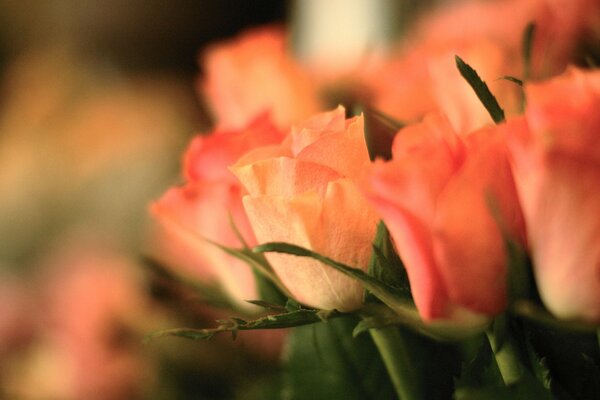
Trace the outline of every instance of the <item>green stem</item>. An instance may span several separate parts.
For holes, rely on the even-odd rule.
[[[600,330],[599,328],[596,332],[597,333],[597,337],[599,348],[600,346]]]
[[[520,379],[522,372],[519,360],[519,354],[516,346],[507,334],[500,343],[493,329],[489,329],[485,332],[494,353],[496,361],[503,379],[507,386],[515,383]]]
[[[369,332],[381,356],[399,399],[406,400],[421,399],[420,391],[417,385],[418,381],[415,370],[411,361],[402,336],[396,327],[388,327],[379,329],[370,329]]]

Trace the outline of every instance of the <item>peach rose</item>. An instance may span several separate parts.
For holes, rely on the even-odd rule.
[[[465,41],[478,41],[483,38],[502,44],[514,55],[513,62],[522,63],[521,56],[522,36],[527,24],[533,23],[537,26],[533,44],[533,77],[538,79],[561,72],[573,56],[579,41],[590,32],[591,26],[597,21],[600,5],[596,0],[497,0],[495,1],[467,1],[454,3],[431,14],[416,27],[413,39],[426,43],[459,43]]]
[[[374,107],[403,121],[415,121],[432,111],[447,115],[454,129],[461,133],[467,133],[493,122],[469,86],[460,75],[455,65],[454,55],[458,55],[473,67],[488,85],[508,116],[519,114],[521,110],[521,91],[515,84],[498,78],[508,75],[523,78],[522,41],[523,33],[528,23],[532,22],[536,24],[532,58],[532,77],[537,79],[561,72],[573,56],[579,42],[593,21],[591,15],[599,16],[600,4],[589,0],[507,0],[480,2],[476,1],[464,2],[440,9],[419,23],[396,54],[391,56],[389,61],[383,63],[366,77],[365,83],[370,90]]]
[[[272,27],[268,27],[248,32],[233,40],[210,47],[203,53],[200,63],[204,71],[204,76],[199,85],[199,90],[206,99],[219,127],[227,129],[241,129],[257,114],[266,111],[270,112],[277,126],[286,128],[318,111],[320,107],[317,97],[316,85],[309,76],[296,62],[287,50],[288,45],[283,29]]]
[[[282,241],[305,247],[344,263],[366,270],[371,252],[371,244],[375,234],[377,217],[361,196],[353,181],[370,162],[365,142],[362,116],[346,120],[344,108],[339,108],[316,116],[294,128],[282,145],[258,149],[241,158],[231,169],[249,192],[243,199],[244,206],[253,229],[259,243]],[[360,283],[315,260],[288,255],[271,253],[267,257],[280,279],[298,301],[319,308],[346,311],[358,308],[362,305],[363,289]]]
[[[578,318],[596,322],[600,321],[600,116],[600,72],[572,69],[551,81],[526,86],[527,107],[525,116],[510,122],[506,128],[514,174],[525,217],[534,265],[534,271],[541,297],[550,311],[562,318]]]
[[[421,123],[401,129],[393,143],[391,162],[376,161],[364,182],[364,190],[370,202],[380,214],[390,231],[407,271],[417,309],[425,320],[443,319],[461,320],[478,315],[493,315],[501,312],[506,306],[506,261],[504,243],[497,223],[491,213],[487,199],[491,195],[499,206],[503,219],[511,232],[520,239],[523,235],[522,220],[502,137],[496,129],[488,128],[472,133],[464,140],[457,136],[446,117],[431,115]]]
[[[520,89],[514,83],[496,79],[505,75],[519,76],[519,65],[510,49],[500,43],[484,38],[473,40],[463,40],[450,43],[422,43],[399,56],[393,57],[391,62],[382,65],[368,82],[375,107],[388,114],[403,121],[417,121],[430,112],[442,113],[447,116],[454,130],[460,133],[467,133],[493,122],[488,113],[472,89],[460,74],[454,61],[457,54],[473,67],[487,84],[498,99],[501,105],[509,115],[518,113],[521,105]]]
[[[245,241],[251,246],[256,243],[241,202],[243,190],[235,178],[227,168],[246,152],[255,147],[279,143],[284,137],[271,123],[267,115],[262,115],[244,129],[235,131],[217,131],[207,136],[198,136],[192,141],[184,158],[184,174],[187,180],[185,186],[172,188],[151,206],[151,212],[160,225],[156,233],[153,246],[155,255],[169,264],[183,268],[184,272],[205,282],[221,285],[232,298],[239,301],[240,306],[249,306],[243,300],[258,299],[252,270],[246,263],[224,252],[209,241],[238,248],[243,245],[229,222],[231,218]]]

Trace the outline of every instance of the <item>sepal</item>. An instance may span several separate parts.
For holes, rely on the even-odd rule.
[[[505,120],[505,113],[494,96],[489,89],[487,85],[479,76],[475,70],[457,55],[455,57],[456,65],[461,75],[471,87],[490,115],[495,123],[498,124]]]

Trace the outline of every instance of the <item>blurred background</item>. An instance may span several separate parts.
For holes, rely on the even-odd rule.
[[[207,344],[167,339],[142,346],[142,335],[157,329],[184,325],[209,326],[215,318],[192,294],[181,294],[141,261],[148,204],[179,179],[180,157],[190,137],[209,128],[206,114],[194,89],[199,72],[197,57],[205,44],[234,35],[253,25],[285,22],[290,4],[275,0],[245,1],[71,0],[46,1],[28,0],[1,0],[0,9],[0,399],[197,399],[238,398],[242,386],[247,394],[271,366],[270,356],[238,350],[247,348],[244,337],[232,344],[230,336]],[[241,371],[245,371],[235,383],[232,377]]]

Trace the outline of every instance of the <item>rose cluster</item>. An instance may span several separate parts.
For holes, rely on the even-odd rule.
[[[251,307],[242,301],[259,297],[255,277],[250,266],[214,244],[237,248],[272,242],[295,244],[366,272],[379,220],[384,222],[407,272],[414,304],[423,320],[471,321],[498,315],[508,307],[508,241],[529,253],[535,282],[544,306],[558,318],[600,322],[600,112],[600,72],[569,66],[579,39],[597,26],[598,6],[591,1],[540,1],[471,3],[424,20],[411,35],[415,39],[385,59],[373,59],[353,76],[355,96],[361,103],[381,110],[404,123],[394,137],[390,159],[371,160],[365,139],[365,122],[362,113],[347,117],[351,109],[329,107],[319,89],[343,84],[295,61],[287,51],[284,31],[272,28],[249,32],[238,39],[207,50],[202,59],[206,71],[199,86],[216,116],[216,131],[194,138],[184,157],[184,186],[172,188],[150,208],[159,225],[157,247],[162,258],[204,281],[218,284],[243,308]],[[347,311],[360,310],[365,299],[361,283],[314,259],[268,252],[266,258],[286,292],[298,302],[311,307]],[[454,53],[465,57],[486,81],[507,113],[507,119],[496,126],[454,65]],[[520,55],[520,35],[532,20],[536,28],[529,61]],[[505,75],[524,77],[523,87],[498,78]],[[506,30],[503,17],[516,10],[515,25]],[[456,21],[478,15],[466,29]]]

